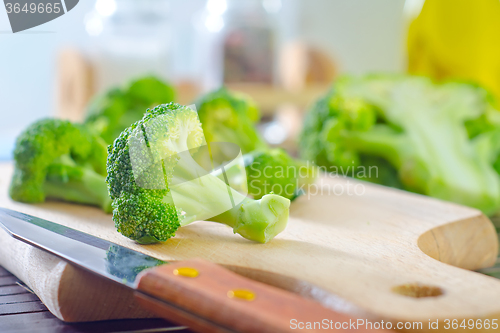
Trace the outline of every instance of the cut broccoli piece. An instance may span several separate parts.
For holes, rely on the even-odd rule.
[[[376,165],[381,167],[379,182],[389,185],[402,185],[405,189],[478,208],[489,215],[500,208],[500,178],[494,167],[499,159],[500,145],[498,141],[500,129],[499,112],[493,108],[490,95],[480,87],[466,83],[452,82],[437,85],[427,78],[397,75],[370,75],[363,77],[345,77],[337,81],[334,91],[330,93],[312,109],[306,120],[300,143],[302,156],[322,165],[345,167],[349,166],[360,167],[373,163],[373,158],[377,158]]]
[[[197,113],[187,107],[172,102],[148,110],[142,119],[123,131],[108,150],[107,179],[110,194],[113,200],[113,217],[117,230],[125,236],[144,244],[167,240],[175,235],[175,230],[196,220],[209,220],[226,224],[232,227],[234,232],[248,239],[264,243],[270,240],[285,228],[288,218],[289,200],[280,196],[272,194],[265,196],[260,200],[252,200],[233,190],[220,179],[204,170],[192,157],[191,153],[204,144],[204,136]],[[232,209],[225,209],[230,198],[230,192],[235,205]]]
[[[300,192],[296,190],[314,182],[316,174],[313,167],[305,162],[291,158],[283,149],[271,149],[259,133],[255,127],[260,117],[258,108],[250,97],[229,91],[224,87],[206,95],[197,103],[199,115],[207,142],[229,142],[237,144],[241,149],[245,159],[247,174],[247,186],[249,193],[258,199],[264,195],[272,192],[293,200]],[[281,173],[281,168],[286,171]]]
[[[112,143],[124,129],[142,118],[147,108],[173,101],[175,93],[173,87],[154,77],[145,77],[132,82],[127,86],[123,88],[113,88],[103,95],[96,97],[90,104],[88,108],[85,123],[88,127],[92,129],[108,143]]]
[[[43,202],[48,198],[98,206],[107,212],[111,212],[111,200],[108,194],[105,178],[106,170],[106,146],[102,139],[92,134],[84,126],[72,124],[68,121],[53,119],[45,119],[36,122],[30,126],[18,137],[14,151],[15,169],[9,192],[13,200],[30,203],[38,203]]]

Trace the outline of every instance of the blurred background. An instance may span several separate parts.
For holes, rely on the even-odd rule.
[[[327,91],[336,77],[344,73],[361,74],[371,72],[407,72],[426,75],[436,79],[458,78],[478,83],[500,97],[500,43],[494,42],[500,33],[500,4],[498,0],[185,0],[86,0],[58,19],[20,33],[11,34],[6,11],[0,10],[0,160],[10,160],[16,135],[29,124],[42,117],[56,116],[76,121],[82,120],[89,101],[94,95],[138,77],[152,74],[176,86],[177,102],[190,104],[201,94],[225,84],[231,89],[245,92],[255,99],[264,115],[260,129],[269,143],[293,149],[293,141],[299,130],[303,113],[312,102]]]
[[[71,12],[41,26],[15,34],[11,33],[6,11],[0,10],[0,160],[10,160],[15,138],[27,125],[42,117],[56,116],[79,121],[90,98],[95,94],[139,76],[153,74],[177,86],[178,102],[191,104],[199,94],[226,84],[231,88],[245,92],[255,98],[264,115],[261,129],[269,143],[285,145],[293,140],[300,125],[300,114],[313,101],[327,90],[336,76],[342,73],[361,73],[377,71],[400,72],[406,69],[405,42],[408,8],[418,11],[420,1],[385,0],[166,0],[88,0],[80,2]]]

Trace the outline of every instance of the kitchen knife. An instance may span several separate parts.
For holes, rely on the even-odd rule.
[[[13,237],[57,256],[86,270],[135,290],[136,299],[144,307],[160,316],[177,323],[185,325],[198,332],[287,332],[310,323],[322,323],[314,328],[320,330],[328,325],[334,327],[336,323],[348,323],[357,320],[346,315],[329,310],[317,303],[294,294],[238,275],[220,266],[201,259],[194,259],[170,264],[144,254],[73,229],[35,217],[7,209],[0,208],[0,225]]]

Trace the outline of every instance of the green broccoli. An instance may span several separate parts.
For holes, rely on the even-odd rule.
[[[304,187],[316,178],[315,169],[310,165],[301,161],[297,161],[290,157],[283,149],[276,148],[262,151],[258,150],[244,156],[246,168],[247,182],[248,193],[256,199],[260,199],[264,194],[273,193],[284,197],[293,200],[304,191]]]
[[[173,87],[154,77],[145,77],[132,82],[127,86],[123,88],[113,88],[103,95],[96,97],[89,105],[85,122],[88,127],[93,129],[98,134],[108,143],[112,143],[124,129],[142,118],[146,109],[164,103],[173,102],[175,93]]]
[[[478,208],[489,215],[500,208],[500,179],[495,167],[500,166],[500,114],[493,106],[491,96],[478,86],[457,82],[435,84],[429,78],[398,75],[371,75],[363,77],[345,77],[338,80],[332,91],[315,105],[307,117],[300,141],[301,156],[323,166],[345,168],[368,168],[371,164],[377,166],[380,179],[374,179],[367,176],[361,178],[397,187]]]
[[[237,144],[241,149],[243,154],[249,153],[255,150],[263,149],[267,149],[268,147],[265,141],[255,129],[255,124],[260,120],[260,114],[257,106],[251,98],[243,94],[230,92],[224,87],[205,95],[196,103],[199,116],[207,142],[229,142]]]
[[[403,186],[397,175],[397,170],[386,159],[370,154],[359,154],[351,155],[350,151],[344,149],[341,141],[330,140],[325,136],[334,134],[328,128],[334,127],[339,118],[351,128],[359,128],[373,123],[376,112],[373,107],[358,98],[344,99],[341,93],[336,93],[337,90],[341,90],[342,83],[338,83],[335,90],[331,90],[317,101],[306,116],[303,129],[299,139],[300,156],[305,160],[312,162],[327,172],[339,173],[345,175],[353,174],[353,168],[367,171],[360,174],[360,178],[378,184],[391,186],[402,190]],[[371,168],[377,171],[371,173]],[[342,116],[338,116],[341,109]],[[357,176],[355,171],[353,176]]]
[[[223,223],[232,227],[233,231],[248,239],[264,243],[270,240],[284,229],[288,220],[289,200],[280,196],[272,194],[267,195],[258,200],[249,199],[227,186],[225,182],[202,168],[191,155],[205,143],[202,128],[197,113],[189,108],[175,103],[170,103],[147,110],[143,118],[123,131],[108,149],[107,180],[109,191],[113,201],[113,220],[118,231],[127,237],[143,244],[165,241],[174,235],[178,228],[197,220],[208,220]],[[231,198],[235,205],[229,211],[227,208]]]
[[[72,124],[68,121],[53,119],[45,119],[36,122],[30,126],[18,137],[14,151],[15,169],[9,192],[13,200],[30,203],[37,203],[44,202],[46,198],[56,199],[73,202],[98,206],[107,212],[111,212],[111,200],[108,194],[105,178],[106,172],[106,146],[102,139],[90,133],[84,126]]]
[[[314,182],[315,176],[314,167],[303,161],[293,159],[282,149],[271,149],[256,129],[255,124],[259,121],[260,117],[258,108],[251,98],[242,94],[231,92],[223,87],[215,91],[203,96],[197,104],[199,115],[207,142],[229,142],[237,144],[244,155],[247,173],[247,186],[249,193],[258,199],[264,195],[272,192],[293,200],[304,186]]]

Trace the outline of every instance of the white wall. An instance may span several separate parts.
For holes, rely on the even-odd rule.
[[[327,51],[331,56],[335,57],[341,71],[345,72],[362,73],[369,71],[398,71],[403,70],[403,42],[404,38],[403,19],[403,12],[404,0],[303,0],[302,17],[301,25],[304,38]]]
[[[12,34],[7,15],[3,5],[0,5],[0,160],[10,157],[15,136],[30,123],[37,119],[52,115],[54,108],[54,89],[56,52],[60,46],[68,44],[82,45],[88,40],[83,24],[83,17],[95,3],[91,0],[81,0],[75,8],[66,14],[52,21],[24,32]]]

